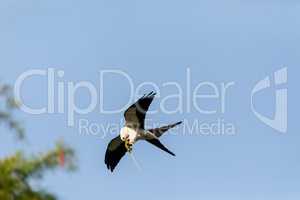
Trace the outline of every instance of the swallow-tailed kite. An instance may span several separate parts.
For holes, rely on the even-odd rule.
[[[140,140],[144,140],[166,152],[174,156],[176,155],[169,150],[160,142],[158,138],[164,133],[170,129],[182,123],[183,122],[179,122],[169,125],[158,128],[146,130],[144,125],[145,123],[146,112],[147,112],[151,103],[155,97],[156,93],[152,92],[147,95],[145,95],[127,109],[124,114],[125,120],[126,121],[125,126],[120,130],[120,134],[116,138],[112,139],[108,145],[105,156],[105,163],[110,171],[113,172],[113,171],[123,156],[128,152],[130,153],[132,149],[132,145],[136,142]]]

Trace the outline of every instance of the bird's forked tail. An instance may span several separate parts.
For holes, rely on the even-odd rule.
[[[161,127],[159,128],[147,130],[149,131],[155,135],[157,138],[156,138],[151,139],[146,139],[146,141],[157,147],[166,152],[174,156],[176,155],[167,148],[157,139],[158,138],[162,135],[164,133],[170,129],[182,123],[183,122],[179,122],[166,126]]]

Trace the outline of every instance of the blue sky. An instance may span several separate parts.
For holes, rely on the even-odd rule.
[[[300,168],[299,149],[300,142],[298,116],[297,74],[299,74],[300,36],[300,3],[294,0],[228,1],[132,1],[41,1],[29,0],[25,1],[3,0],[0,4],[0,52],[1,80],[13,84],[20,74],[31,69],[46,69],[50,67],[64,71],[64,78],[59,80],[64,82],[85,80],[99,86],[99,71],[106,69],[122,70],[132,78],[135,86],[148,81],[152,82],[160,86],[161,97],[155,100],[151,109],[157,109],[163,97],[177,91],[171,88],[161,86],[168,81],[177,81],[186,93],[186,69],[190,68],[192,79],[191,84],[193,88],[200,82],[209,81],[218,85],[232,81],[236,84],[228,92],[226,104],[226,112],[209,115],[199,113],[195,108],[188,112],[170,114],[159,112],[149,116],[156,122],[167,123],[185,119],[186,124],[198,119],[202,122],[222,119],[235,125],[236,134],[232,136],[224,135],[212,136],[194,135],[183,135],[181,128],[163,137],[162,141],[178,155],[175,159],[144,143],[136,144],[134,153],[142,168],[139,172],[129,157],[124,158],[113,175],[106,170],[103,162],[106,145],[112,137],[84,136],[80,135],[77,127],[67,127],[67,114],[52,114],[32,115],[21,112],[16,115],[23,121],[29,138],[25,143],[16,143],[6,129],[1,127],[0,155],[7,155],[18,149],[26,149],[27,153],[52,149],[55,141],[62,138],[77,150],[79,169],[75,174],[66,174],[62,171],[49,173],[42,182],[42,186],[55,193],[63,200],[77,200],[86,198],[179,199],[197,199],[214,200],[218,199],[231,200],[299,199]],[[259,121],[251,111],[250,102],[251,90],[258,81],[284,67],[288,67],[288,132],[282,134]],[[108,107],[116,108],[128,100],[129,87],[121,76],[107,78],[103,92]],[[25,83],[22,90],[24,99],[28,104],[38,107],[45,104],[47,99],[47,83],[44,77],[36,77]],[[104,114],[96,110],[87,115],[74,117],[77,125],[80,117],[99,124],[119,123],[122,113]],[[256,104],[259,111],[272,117],[274,108],[274,87],[259,95]],[[88,93],[81,91],[76,96],[76,103],[84,108],[89,102]],[[214,101],[205,102],[203,106],[210,108],[219,105]],[[152,89],[146,87],[141,90],[141,94]]]

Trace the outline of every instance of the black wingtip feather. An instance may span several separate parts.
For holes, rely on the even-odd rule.
[[[151,98],[155,96],[156,94],[156,92],[152,91],[148,94],[143,96],[146,96],[146,98]]]
[[[175,123],[175,126],[179,125],[183,123],[183,121],[178,121],[180,122]]]

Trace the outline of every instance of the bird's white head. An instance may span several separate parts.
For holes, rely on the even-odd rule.
[[[120,136],[121,140],[125,141],[126,140],[128,139],[130,135],[129,132],[129,128],[127,127],[123,127],[120,131]]]

